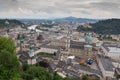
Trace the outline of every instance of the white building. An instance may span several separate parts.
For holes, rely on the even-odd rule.
[[[37,60],[36,62],[36,56],[33,56],[33,53],[31,56],[31,53],[27,52],[23,52],[17,55],[20,55],[18,57],[21,63],[22,61],[23,65],[24,63],[34,65],[32,64],[36,64]]]
[[[45,45],[46,46],[42,46],[40,50],[40,52],[44,52],[53,54],[53,53],[57,52],[56,53],[60,50],[60,47],[55,46]]]
[[[114,78],[115,67],[114,67],[110,58],[102,56],[99,56],[99,59],[98,64],[102,73],[102,74],[104,78],[109,77]]]
[[[36,64],[36,62],[37,62],[35,57],[28,59],[27,62],[29,64],[33,64],[31,65]]]
[[[116,45],[105,45],[101,46],[102,49],[104,54],[106,55],[104,56],[112,57],[110,58],[115,59],[120,60],[120,47],[119,47]]]

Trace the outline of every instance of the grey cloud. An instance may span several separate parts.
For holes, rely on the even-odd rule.
[[[62,5],[68,8],[72,8],[72,9],[76,8],[89,9],[90,8],[104,10],[117,10],[120,6],[120,4],[119,3],[109,2],[92,2],[88,4],[78,4],[80,3],[72,4],[55,4],[61,6],[62,6]]]
[[[112,13],[119,12],[120,13],[119,9],[120,9],[120,3],[114,2],[113,1],[110,1],[110,2],[107,1],[107,2],[103,2],[102,0],[101,2],[92,2],[88,4],[80,4],[80,3],[76,3],[76,4],[56,4],[61,6],[62,5],[65,6],[66,8],[70,8],[71,10],[74,10],[74,9],[80,9],[79,11],[81,10],[81,13],[88,13],[88,14],[91,12],[87,11],[88,9],[92,9],[92,10],[107,11],[111,13],[112,12]],[[82,11],[84,9],[84,11]],[[85,0],[88,1],[88,0]],[[116,1],[117,1],[117,0]],[[81,10],[82,9],[82,10]]]
[[[90,4],[92,8],[96,8],[102,10],[108,10],[109,11],[118,10],[120,4],[112,2],[101,2],[99,3],[92,3]]]
[[[43,12],[44,12],[49,15],[51,16],[51,14],[57,14],[55,15],[59,14],[63,15],[66,14],[74,16],[73,14],[79,14],[76,16],[81,16],[82,13],[85,17],[87,16],[97,14],[93,12],[99,11],[102,12],[107,12],[112,14],[111,17],[115,15],[116,15],[120,14],[120,10],[119,12],[120,7],[119,4],[120,6],[120,1],[118,0],[105,0],[107,1],[103,0],[0,0],[0,11],[6,13],[7,15],[7,13],[10,9],[14,10],[14,11],[19,9],[19,8],[23,9],[30,10],[35,14],[33,15],[39,14]],[[93,16],[91,17],[95,17],[97,16]],[[23,14],[22,14],[23,16],[25,15]]]
[[[17,9],[19,7],[19,3],[15,0],[0,0],[0,10],[2,11],[6,11],[12,9]]]

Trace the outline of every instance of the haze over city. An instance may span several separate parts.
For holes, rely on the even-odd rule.
[[[104,18],[120,18],[120,1],[118,0],[0,0],[0,18],[37,18],[37,19],[56,18],[66,17],[70,16],[82,18],[93,18],[97,19]]]

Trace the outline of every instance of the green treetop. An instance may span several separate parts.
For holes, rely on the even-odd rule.
[[[15,46],[13,40],[9,38],[4,37],[0,37],[0,80],[19,80],[19,63],[15,53]]]

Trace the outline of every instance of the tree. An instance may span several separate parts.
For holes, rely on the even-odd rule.
[[[12,54],[16,53],[15,52],[15,47],[14,42],[11,38],[1,37],[0,38],[0,51],[3,50],[5,50],[11,53]]]
[[[45,68],[41,67],[37,65],[38,66],[24,64],[23,66],[26,70],[22,72],[21,71],[21,76],[22,80],[80,80],[78,79],[71,79],[67,77],[65,78],[63,78],[56,73],[58,72],[55,72],[52,74],[46,71]]]
[[[10,19],[0,19],[0,28],[3,28],[8,27],[6,28],[11,27],[13,27],[25,25],[23,23],[17,20],[13,19],[9,20]]]
[[[63,78],[56,73],[58,72],[54,72],[53,76],[53,80],[63,80]]]
[[[12,39],[3,37],[0,37],[0,80],[20,80],[18,79],[19,77],[19,63],[15,53],[15,49],[14,42],[13,43]]]
[[[37,66],[30,66],[26,71],[21,74],[21,77],[25,80],[38,80],[36,79],[41,80],[52,80],[52,75],[47,72],[44,68]]]
[[[86,76],[83,76],[82,80],[89,80],[89,79],[88,75],[84,75]]]
[[[22,64],[22,70],[25,71],[28,69],[29,69],[29,65],[27,64]]]

